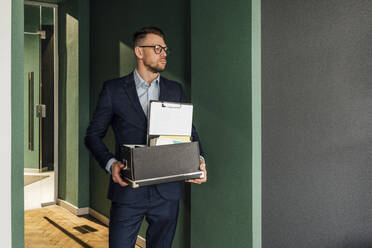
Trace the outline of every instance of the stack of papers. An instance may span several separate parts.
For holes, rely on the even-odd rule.
[[[151,139],[150,142],[150,146],[153,146],[168,145],[182,143],[191,142],[189,136],[173,136],[163,135],[156,138]]]

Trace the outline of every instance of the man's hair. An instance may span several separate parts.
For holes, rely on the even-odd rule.
[[[154,34],[158,35],[164,39],[165,35],[161,29],[156,27],[143,27],[138,31],[133,34],[133,41],[134,47],[138,45],[141,40],[145,38],[147,34]]]

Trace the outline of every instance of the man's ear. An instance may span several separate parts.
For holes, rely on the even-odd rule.
[[[134,49],[134,50],[136,57],[142,59],[143,55],[142,50],[140,47],[136,46]]]

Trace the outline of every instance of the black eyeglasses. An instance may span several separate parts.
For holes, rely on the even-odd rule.
[[[167,55],[169,55],[170,51],[167,47],[164,47],[160,45],[154,45],[152,46],[138,46],[141,47],[146,47],[153,48],[155,53],[158,54],[159,54],[164,50]]]

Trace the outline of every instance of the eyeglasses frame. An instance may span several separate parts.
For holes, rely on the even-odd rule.
[[[143,46],[138,46],[140,47],[149,48],[153,48],[156,55],[157,54],[161,54],[163,50],[164,50],[167,55],[169,55],[170,51],[168,48],[169,47],[164,47],[158,44],[154,45],[150,46],[151,45]],[[159,53],[156,52],[156,47],[160,47],[161,48]]]

